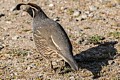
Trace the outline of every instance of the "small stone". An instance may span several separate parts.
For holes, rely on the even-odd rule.
[[[87,14],[84,14],[76,18],[76,21],[82,20],[80,21],[84,20],[88,17]]]
[[[76,18],[76,22],[77,21],[81,20],[81,16],[80,16]]]
[[[10,21],[6,21],[7,24],[11,24],[13,22]]]
[[[30,67],[32,68],[36,68],[36,64],[31,64]]]
[[[8,33],[4,34],[4,36],[0,39],[4,40],[10,36],[9,33]],[[7,30],[6,28],[5,30]]]
[[[4,47],[2,43],[0,41],[0,49],[1,51]]]
[[[53,61],[52,64],[53,65],[57,65],[57,63]]]
[[[59,8],[62,10],[64,10],[64,7]]]
[[[85,14],[88,14],[86,15],[90,14],[90,11],[86,11]]]
[[[108,63],[109,65],[113,65],[111,64],[116,63],[112,60],[109,60]]]
[[[18,73],[16,72],[14,72],[14,75],[18,75]]]
[[[88,17],[94,17],[94,15],[95,14],[92,13],[88,14]]]
[[[96,6],[89,6],[90,11],[94,11],[98,9],[97,8]]]
[[[80,15],[80,11],[76,11],[78,10],[74,11],[73,16],[78,17]]]
[[[49,7],[53,7],[55,5],[53,4],[49,4]]]
[[[20,39],[19,38],[19,36],[17,35],[11,38],[14,40]]]
[[[68,79],[71,80],[75,80],[74,76],[72,76]]]
[[[91,11],[86,11],[85,14],[89,17],[93,17],[95,15],[92,13],[89,12]]]
[[[39,78],[43,78],[43,74],[39,74],[38,76]]]
[[[28,65],[27,70],[30,70],[32,68],[29,66]]]
[[[88,15],[85,14],[81,15],[82,20],[83,19],[86,19],[88,17],[86,16]]]
[[[57,17],[52,20],[56,21],[60,21],[59,18],[60,17]]]

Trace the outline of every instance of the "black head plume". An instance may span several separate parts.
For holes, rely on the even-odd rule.
[[[38,11],[41,11],[42,13],[42,9],[37,5],[33,3],[23,4],[25,3],[21,3],[17,5],[13,10],[13,11],[17,10],[21,10],[22,9],[21,6],[24,5],[26,6],[23,10],[27,12],[28,12],[31,17],[34,17]]]

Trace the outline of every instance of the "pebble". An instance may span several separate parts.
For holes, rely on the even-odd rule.
[[[0,50],[4,48],[3,44],[0,42]]]
[[[109,60],[108,63],[110,65],[114,64],[115,62],[113,60]]]
[[[62,10],[64,10],[64,7],[59,8]]]
[[[56,21],[60,21],[60,19],[61,18],[57,17],[52,20]]]
[[[4,34],[4,36],[0,39],[4,40],[10,36],[9,34]]]
[[[6,21],[7,24],[11,24],[13,22],[10,21]]]
[[[89,17],[93,17],[95,15],[92,13],[89,12],[91,11],[86,11],[85,14]]]
[[[88,17],[87,14],[83,14],[75,19],[78,21],[81,20],[81,21],[86,19]]]
[[[79,16],[81,12],[76,10],[75,10],[73,14],[73,16],[78,17]]]
[[[90,11],[94,11],[98,9],[97,8],[96,6],[89,6]]]
[[[39,74],[38,76],[39,78],[43,78],[43,74]]]
[[[49,4],[49,7],[53,7],[55,5],[53,4]]]
[[[90,15],[90,11],[85,11],[84,13],[88,15],[89,13]]]
[[[71,80],[75,80],[74,76],[72,76],[68,79]]]
[[[80,16],[76,18],[76,22],[77,21],[81,20],[81,16]]]
[[[54,61],[53,60],[52,65],[56,65],[58,64]]]
[[[85,14],[81,15],[82,20],[83,19],[86,19],[88,17],[86,16],[88,15]]]
[[[17,35],[13,37],[12,36],[12,40],[16,40],[19,39],[19,36]]]
[[[32,68],[29,66],[28,65],[27,70],[30,70]]]
[[[88,14],[88,17],[94,17],[94,15],[95,14],[92,13]]]

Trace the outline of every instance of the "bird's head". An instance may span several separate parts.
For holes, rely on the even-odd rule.
[[[41,8],[37,5],[33,3],[29,3],[25,4],[23,3],[19,3],[21,4],[17,4],[15,8],[14,7],[13,11],[18,10],[22,10],[27,12],[31,15],[30,16],[34,18],[35,16],[41,12],[43,12],[44,13]]]

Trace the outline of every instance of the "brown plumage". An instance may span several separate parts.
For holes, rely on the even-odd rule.
[[[70,41],[66,33],[60,24],[47,17],[47,16],[38,5],[31,3],[25,4],[21,3],[17,5],[14,9],[15,10],[19,10],[21,9],[21,5],[27,6],[27,7],[23,9],[28,12],[31,16],[33,19],[33,23],[32,25],[33,29],[33,33],[35,44],[38,50],[43,57],[47,59],[51,62],[53,57],[54,57],[55,54],[55,56],[63,59],[70,65],[73,70],[78,70],[78,66],[76,62],[73,57],[72,46]],[[57,52],[57,54],[52,52],[55,51]]]

